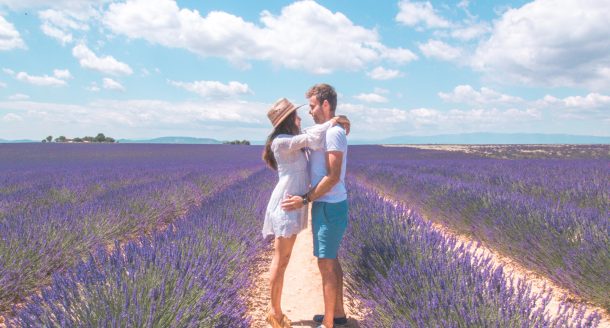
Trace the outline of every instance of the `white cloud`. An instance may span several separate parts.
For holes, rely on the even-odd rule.
[[[89,135],[92,131],[102,131],[108,136],[137,138],[170,135],[184,135],[212,137],[222,140],[238,139],[263,140],[271,130],[265,114],[270,103],[250,102],[232,99],[223,100],[211,99],[192,102],[171,102],[155,100],[97,101],[82,105],[25,101],[0,101],[0,109],[23,117],[23,124],[16,122],[7,126],[3,133],[24,138],[41,138],[49,134]],[[455,109],[447,111],[431,108],[419,108],[405,109],[390,107],[376,107],[370,104],[355,104],[340,102],[338,113],[347,115],[352,122],[352,139],[362,139],[381,138],[405,134],[422,135],[487,131],[506,132],[538,132],[544,119],[542,110],[528,105],[500,109],[492,107],[488,109],[477,108]],[[592,129],[586,120],[584,130],[574,127],[573,119],[556,114],[555,128],[566,133],[585,134]],[[597,116],[594,121],[608,122],[609,117]],[[587,115],[580,115],[579,119],[587,119]],[[41,131],[46,131],[44,136],[37,135]],[[599,125],[593,129],[600,131]],[[601,131],[596,134],[608,134]]]
[[[65,86],[67,83],[63,80],[56,77],[46,75],[40,76],[32,76],[25,72],[20,72],[16,74],[16,79],[27,83],[39,86]]]
[[[385,97],[377,93],[362,93],[355,96],[354,97],[354,98],[359,100],[371,103],[384,103],[388,101],[389,100]]]
[[[518,109],[514,108],[503,110],[494,108],[490,109],[478,109],[462,110],[454,109],[443,115],[443,119],[445,120],[447,125],[454,129],[462,124],[466,129],[463,131],[488,131],[492,129],[500,129],[504,130],[507,126],[518,127],[519,123],[535,121],[540,121],[542,118],[542,113],[536,109]]]
[[[266,117],[266,112],[269,104],[248,102],[236,100],[221,100],[215,99],[210,101],[190,102],[171,102],[156,100],[107,100],[97,101],[84,105],[79,105],[25,101],[17,103],[0,101],[0,109],[21,111],[25,117],[34,121],[44,120],[48,126],[53,122],[87,126],[93,129],[104,127],[121,127],[126,131],[135,128],[147,129],[153,127],[163,130],[172,127],[179,129],[207,129],[211,126],[222,126],[229,123],[249,127],[257,127],[268,133],[270,127]]]
[[[62,70],[56,69],[52,72],[54,72],[54,76],[59,79],[63,79],[64,80],[73,78],[69,70],[66,69]]]
[[[467,9],[469,5],[470,0],[461,0],[458,4],[457,6],[458,8]]]
[[[591,93],[584,97],[580,96],[573,96],[564,98],[564,102],[567,107],[584,108],[599,108],[606,107],[610,106],[610,96],[602,95],[598,93]]]
[[[247,84],[242,83],[235,81],[230,81],[227,85],[217,81],[198,81],[192,82],[170,81],[168,82],[174,86],[182,88],[188,91],[196,93],[203,97],[212,97],[219,98],[236,97],[245,94],[252,93],[252,91]]]
[[[23,121],[23,118],[20,116],[16,114],[12,113],[7,113],[9,114],[3,115],[1,121],[3,122],[10,123],[14,122]]]
[[[610,107],[610,96],[597,93],[590,93],[585,96],[571,96],[563,98],[559,98],[549,95],[537,100],[526,100],[522,98],[500,93],[494,90],[483,87],[478,91],[473,88],[469,85],[458,85],[452,92],[446,93],[438,92],[439,97],[445,101],[473,106],[476,110],[490,107],[513,108],[501,113],[513,114],[517,117],[539,117],[544,110],[548,113],[547,119],[556,120],[578,120],[594,122],[599,122],[610,119],[610,111],[606,110]],[[588,131],[582,131],[578,133],[588,133]],[[501,112],[498,108],[497,111]]]
[[[88,15],[79,15],[75,13],[51,9],[47,9],[39,12],[38,15],[41,21],[42,21],[46,24],[52,25],[59,28],[64,29],[78,30],[85,31],[89,30],[89,26],[82,20],[89,18]]]
[[[8,99],[13,101],[26,100],[30,98],[29,96],[25,94],[18,93],[13,95],[12,95],[8,97]]]
[[[21,38],[20,34],[15,28],[13,24],[9,22],[0,14],[0,51],[5,51],[14,49],[19,48],[26,48],[25,44]]]
[[[84,88],[87,90],[93,92],[99,92],[101,90],[97,83],[93,82],[87,87]]]
[[[261,25],[246,21],[240,17],[225,12],[213,11],[202,17],[198,11],[179,8],[176,2],[167,0],[158,0],[154,2],[134,0],[110,5],[104,17],[104,24],[115,33],[125,35],[131,38],[139,38],[168,47],[183,48],[202,56],[213,56],[225,58],[237,66],[248,67],[250,60],[270,61],[273,65],[294,69],[300,69],[320,74],[328,73],[338,70],[359,70],[373,63],[385,60],[401,63],[405,63],[417,59],[416,55],[409,50],[401,48],[390,48],[383,45],[376,30],[370,30],[356,25],[341,13],[334,13],[313,1],[298,1],[283,8],[278,16],[264,10],[260,16]],[[328,51],[328,49],[340,49],[340,51]]]
[[[579,113],[600,114],[605,115],[604,117],[610,118],[610,111],[607,110],[610,106],[610,96],[597,93],[590,93],[585,96],[571,96],[563,98],[563,99],[548,95],[535,102],[535,106],[542,108],[550,108],[553,112],[566,113]]]
[[[0,88],[6,88],[7,86],[7,84],[3,82],[0,81]]]
[[[519,8],[506,11],[501,18],[494,23],[492,35],[484,42],[480,44],[472,61],[474,67],[503,82],[556,87],[561,86],[588,87],[597,90],[608,88],[610,83],[610,32],[607,13],[610,12],[610,2],[603,0],[585,0],[581,1],[563,0],[536,0]]]
[[[82,67],[99,71],[103,73],[114,75],[131,75],[133,72],[131,68],[126,64],[117,60],[111,56],[99,57],[84,44],[79,44],[73,48],[72,53],[74,57],[78,59],[80,64]]]
[[[427,43],[419,45],[419,48],[426,57],[431,57],[436,58],[447,61],[451,61],[459,58],[462,54],[461,49],[453,47],[441,41],[435,40],[429,40]]]
[[[103,88],[105,89],[112,90],[125,91],[125,88],[118,82],[112,79],[108,78],[103,78]]]
[[[5,74],[13,76],[16,73],[12,70],[7,68],[3,68],[2,70]]]
[[[439,97],[445,101],[457,103],[475,104],[482,105],[491,104],[508,105],[525,102],[521,98],[499,93],[491,88],[481,87],[479,91],[475,90],[471,85],[457,85],[452,92],[448,93],[438,92]]]
[[[89,20],[95,13],[84,13],[65,10],[48,9],[39,12],[38,15],[42,23],[41,28],[44,34],[56,39],[63,45],[73,42],[73,35],[70,31],[88,31],[89,27],[85,21]]]
[[[378,51],[381,59],[386,59],[392,62],[400,64],[404,64],[418,59],[418,56],[410,50],[401,48],[389,48],[383,45],[375,43],[370,45],[373,49]]]
[[[454,38],[463,41],[468,41],[472,40],[477,39],[487,34],[492,30],[488,23],[484,22],[480,22],[478,23],[470,23],[465,26],[453,29],[450,34]]]
[[[155,100],[140,100],[118,101],[103,100],[80,105],[26,101],[14,102],[0,101],[0,111],[12,112],[23,117],[24,121],[4,126],[0,133],[13,139],[40,139],[50,135],[81,136],[99,132],[115,138],[131,138],[136,139],[175,135],[201,137],[209,137],[221,140],[247,139],[252,141],[265,139],[272,128],[265,115],[271,103],[248,102],[239,100],[222,100],[214,99],[191,102],[171,102]]]
[[[371,71],[366,74],[373,79],[378,80],[387,80],[395,78],[402,76],[402,74],[399,70],[385,69],[384,67],[378,66]]]
[[[537,109],[524,109],[512,108],[501,110],[496,108],[484,109],[472,109],[462,110],[456,109],[445,111],[432,108],[417,108],[409,109],[387,108],[376,108],[369,105],[345,104],[339,106],[338,113],[347,115],[352,123],[353,138],[358,139],[362,138],[371,139],[371,135],[381,138],[391,136],[410,134],[434,134],[457,133],[489,131],[502,131],[506,132],[537,124],[542,120],[542,112]]]
[[[407,0],[403,0],[399,2],[399,12],[395,18],[397,21],[408,26],[417,26],[421,24],[428,28],[446,28],[451,27],[451,23],[438,15],[430,2],[415,2]]]
[[[101,5],[110,1],[111,0],[65,0],[59,1],[37,0],[0,0],[0,4],[2,4],[13,10],[33,9],[46,8],[51,7],[51,8],[67,10],[79,10],[84,11]]]
[[[63,45],[70,43],[73,41],[73,35],[58,28],[48,24],[42,24],[41,29],[46,35],[56,39]]]

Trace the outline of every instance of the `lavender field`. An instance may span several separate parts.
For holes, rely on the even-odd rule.
[[[258,257],[272,246],[260,237],[264,208],[277,178],[260,160],[261,147],[222,145],[94,145],[46,144],[0,145],[0,313],[9,327],[249,327],[246,303]],[[501,267],[492,266],[488,257],[473,256],[454,240],[438,234],[426,219],[440,222],[497,249],[609,312],[610,278],[609,157],[582,155],[574,157],[492,159],[476,154],[374,146],[352,146],[349,155],[350,224],[342,252],[349,295],[371,314],[360,324],[364,327],[550,327],[594,327],[599,324],[600,314],[585,314],[584,309],[565,302],[558,313],[550,313],[548,292],[534,293],[528,283],[509,284]],[[404,202],[416,211],[387,202],[385,195]]]
[[[610,311],[610,203],[610,147],[606,147],[606,158],[585,159],[581,153],[578,159],[562,159],[552,155],[548,158],[498,160],[466,154],[404,148],[359,147],[353,155],[361,160],[354,161],[350,171],[354,179],[410,204],[426,216],[503,252],[531,269],[541,273],[573,292],[600,305]]]
[[[204,284],[216,286],[210,292],[225,293],[216,280],[222,278],[236,291],[242,287],[232,285],[226,270],[232,272],[246,256],[238,257],[238,251],[250,252],[261,244],[245,245],[240,242],[259,219],[265,196],[273,179],[259,161],[259,149],[243,147],[136,145],[33,145],[0,145],[0,313],[15,318],[16,326],[104,326],[117,320],[129,320],[118,326],[159,323],[165,312],[160,309],[158,314],[147,304],[152,288],[166,288],[168,293],[178,293],[175,284],[188,283],[181,287],[191,289],[193,284]],[[257,199],[248,208],[226,207],[231,197],[242,197],[234,193],[253,186],[262,188]],[[206,292],[183,296],[185,305],[179,306],[169,294],[167,300],[176,305],[174,317],[185,311],[201,311],[200,300]],[[208,259],[201,257],[211,252],[222,252],[223,247],[229,249],[225,256]],[[188,312],[171,322],[197,322]],[[95,289],[105,285],[105,279],[116,279],[117,284],[107,290]],[[166,276],[166,267],[172,264],[177,271]],[[197,248],[191,249],[176,249],[178,243]],[[135,276],[120,276],[136,272],[136,267],[144,272]],[[78,313],[85,309],[96,309],[97,313]],[[220,276],[205,277],[202,273],[208,271]],[[200,232],[188,226],[202,225]],[[203,224],[204,220],[215,221],[215,225]],[[242,230],[227,230],[237,224]],[[132,278],[135,285],[124,285]],[[195,281],[192,276],[201,277],[203,281]],[[57,307],[55,300],[60,300],[63,306]],[[118,310],[116,319],[110,309]],[[235,221],[242,214],[245,221]],[[226,309],[240,308],[227,304]],[[121,310],[129,311],[128,319]],[[235,279],[243,284],[243,276]],[[149,268],[152,264],[160,266],[155,269]],[[227,216],[229,220],[217,222]],[[244,312],[238,321],[243,322]],[[116,263],[120,259],[128,262]]]

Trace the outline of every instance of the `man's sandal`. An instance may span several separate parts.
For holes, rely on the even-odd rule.
[[[348,321],[346,317],[335,317],[333,321],[333,324],[336,326],[340,326],[347,325]],[[317,323],[322,323],[324,320],[324,315],[320,314],[316,315],[314,315],[313,320],[314,321]]]

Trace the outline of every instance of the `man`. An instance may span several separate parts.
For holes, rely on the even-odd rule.
[[[298,196],[291,196],[282,202],[282,207],[286,210],[295,210],[312,202],[312,224],[314,256],[318,257],[318,265],[322,278],[325,310],[323,315],[314,315],[314,321],[322,324],[318,327],[330,328],[334,326],[347,324],[344,308],[343,297],[343,272],[337,257],[337,253],[347,225],[348,215],[347,193],[344,180],[346,167],[347,153],[347,143],[346,132],[340,124],[328,129],[326,133],[325,149],[312,151],[310,155],[310,173],[312,189],[304,195]],[[316,124],[324,123],[334,117],[337,103],[337,95],[333,87],[327,84],[316,84],[305,93],[309,101],[310,113]]]

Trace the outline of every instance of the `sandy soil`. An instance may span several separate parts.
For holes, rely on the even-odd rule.
[[[292,322],[292,327],[316,327],[316,323],[312,319],[314,315],[323,313],[322,283],[317,264],[317,260],[313,255],[312,234],[310,225],[306,230],[302,231],[297,237],[285,276],[282,300],[282,308],[284,312]],[[252,327],[258,328],[269,327],[265,321],[268,306],[270,301],[268,284],[269,276],[268,268],[271,262],[272,252],[268,252],[258,269],[260,274],[254,291],[251,296],[250,314],[253,319]],[[350,323],[345,327],[359,327],[357,309],[349,308],[346,303],[346,310]]]

